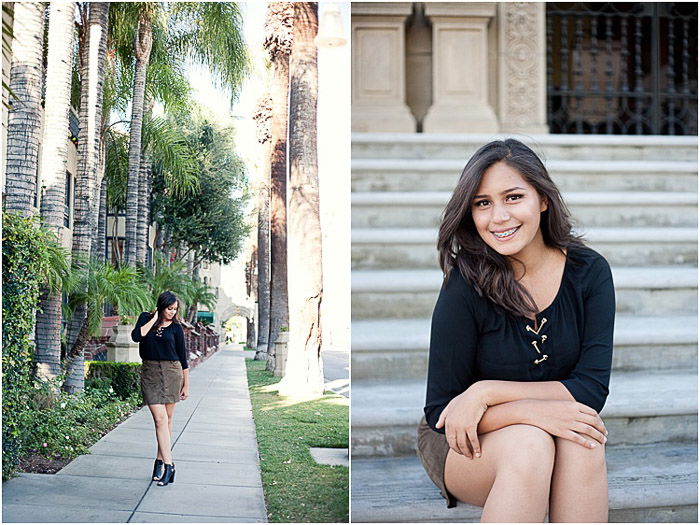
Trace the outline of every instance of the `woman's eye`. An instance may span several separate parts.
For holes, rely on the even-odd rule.
[[[487,206],[489,203],[489,201],[487,200],[480,200],[474,202],[474,206],[478,208]]]
[[[507,201],[511,201],[509,202],[516,201],[522,199],[523,195],[521,194],[512,194],[514,195],[510,195],[507,197]]]

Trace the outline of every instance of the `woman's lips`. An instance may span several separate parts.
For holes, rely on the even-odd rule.
[[[505,241],[511,239],[516,233],[519,230],[520,226],[518,226],[507,230],[503,230],[498,232],[494,231],[492,232],[496,239],[500,241]]]

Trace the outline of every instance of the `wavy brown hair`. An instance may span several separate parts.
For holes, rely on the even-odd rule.
[[[581,239],[573,234],[570,214],[557,187],[551,179],[544,165],[532,149],[514,138],[501,141],[493,141],[483,146],[470,158],[444,211],[437,242],[440,266],[446,279],[453,267],[457,267],[467,282],[473,285],[479,294],[486,297],[505,311],[516,316],[528,317],[537,313],[537,307],[530,294],[515,278],[510,261],[518,259],[504,257],[486,244],[478,233],[472,218],[472,205],[474,196],[485,172],[497,162],[504,162],[519,172],[523,179],[535,188],[540,196],[546,199],[547,208],[540,216],[540,226],[546,246],[563,250],[570,247],[583,246]]]
[[[162,319],[164,319],[163,311],[171,305],[177,302],[178,306],[176,314],[171,321],[177,324],[181,324],[182,318],[180,315],[180,311],[181,303],[178,298],[173,292],[169,291],[163,291],[159,296],[157,300],[157,309],[159,316],[161,320],[158,324],[162,324]]]

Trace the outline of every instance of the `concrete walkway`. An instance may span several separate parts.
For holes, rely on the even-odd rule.
[[[249,396],[243,352],[232,346],[224,348],[192,371],[190,377],[190,399],[177,405],[173,423],[173,455],[176,467],[176,483],[161,488],[149,480],[156,451],[154,427],[149,411],[144,407],[104,437],[91,448],[92,454],[78,457],[55,475],[25,474],[4,483],[2,488],[3,522],[252,522],[267,522],[260,473],[256,437]]]

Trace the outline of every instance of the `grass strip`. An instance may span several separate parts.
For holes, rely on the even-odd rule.
[[[349,410],[347,399],[331,393],[312,401],[296,402],[280,396],[270,387],[281,380],[265,369],[266,362],[246,359],[249,386],[258,441],[263,488],[270,522],[306,523],[349,522],[349,467],[320,465],[315,462],[309,452],[309,447],[347,448],[349,440],[348,434]]]

